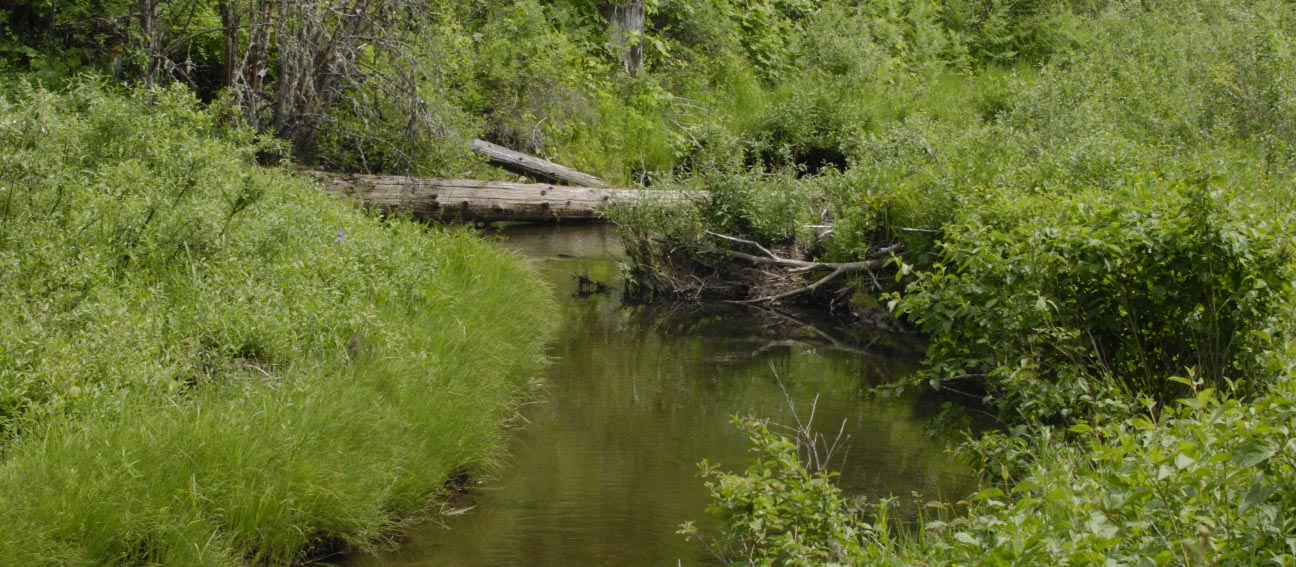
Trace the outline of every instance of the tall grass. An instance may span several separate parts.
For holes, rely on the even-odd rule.
[[[527,265],[465,233],[428,229],[400,220],[381,222],[284,173],[250,166],[261,141],[221,125],[220,107],[205,112],[183,89],[121,97],[87,82],[63,95],[25,87],[0,102],[0,280],[6,292],[0,299],[0,421],[6,440],[0,465],[1,554],[12,564],[282,565],[340,546],[362,547],[380,542],[399,521],[431,504],[453,472],[490,466],[499,446],[501,427],[543,363],[540,351],[551,327],[552,302]]]

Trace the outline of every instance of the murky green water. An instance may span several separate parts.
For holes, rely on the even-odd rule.
[[[846,420],[847,446],[840,484],[848,493],[876,498],[895,494],[910,502],[968,491],[966,472],[926,433],[939,402],[919,399],[877,399],[866,392],[871,385],[914,370],[918,357],[892,336],[850,340],[824,328],[815,329],[779,314],[732,306],[645,307],[621,304],[617,286],[619,242],[604,226],[511,229],[505,244],[539,260],[561,299],[564,324],[551,351],[555,361],[548,374],[548,396],[524,412],[528,423],[514,434],[511,456],[501,474],[452,503],[472,510],[448,519],[445,526],[430,523],[410,532],[398,552],[380,557],[354,557],[353,566],[666,566],[707,564],[706,551],[674,533],[682,521],[703,519],[708,499],[696,466],[703,458],[736,470],[748,464],[746,441],[728,421],[733,414],[764,416],[783,423],[793,422],[780,381],[805,419],[817,395],[816,428],[834,434]],[[576,275],[611,284],[611,290],[582,294]]]

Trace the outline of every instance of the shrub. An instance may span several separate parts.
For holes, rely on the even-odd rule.
[[[1272,348],[1271,316],[1291,291],[1290,217],[1273,215],[1215,181],[1171,182],[1151,178],[1144,186],[1127,193],[1080,192],[1067,198],[1022,196],[1008,202],[993,200],[962,224],[950,227],[941,247],[941,259],[930,272],[923,272],[894,306],[934,339],[928,355],[939,377],[986,376],[998,404],[1029,419],[1086,414],[1101,399],[1143,394],[1165,403],[1184,392],[1167,378],[1195,371],[1215,388],[1257,392],[1261,384],[1231,383],[1225,377],[1256,376],[1261,354]]]
[[[779,565],[804,567],[853,564],[864,556],[863,541],[870,528],[855,522],[848,511],[840,491],[832,482],[832,475],[826,472],[809,472],[802,463],[797,444],[771,431],[767,423],[752,419],[734,419],[735,424],[747,434],[757,460],[742,474],[722,473],[703,461],[702,468],[713,501],[707,511],[721,519],[723,528],[715,537],[718,556],[752,565],[767,566]],[[682,526],[681,533],[696,538],[704,537],[692,523]]]

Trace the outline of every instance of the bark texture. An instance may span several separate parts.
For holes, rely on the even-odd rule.
[[[514,221],[539,222],[586,221],[601,220],[600,209],[611,204],[650,201],[669,204],[693,198],[690,194],[666,191],[570,187],[548,184],[534,184],[421,178],[415,177],[325,173],[304,170],[301,174],[317,179],[327,192],[347,197],[387,212],[403,212],[424,220]]]
[[[541,180],[586,187],[606,187],[605,183],[599,178],[547,160],[516,151],[476,138],[471,144],[472,152],[485,157],[494,165]]]

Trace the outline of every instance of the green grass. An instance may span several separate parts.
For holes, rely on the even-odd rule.
[[[510,418],[544,363],[540,352],[552,325],[552,300],[528,265],[464,232],[428,229],[400,220],[380,221],[279,170],[251,166],[259,141],[221,124],[220,109],[202,110],[184,89],[121,96],[85,83],[62,95],[23,87],[0,102],[0,281],[0,423],[5,439],[0,467],[0,504],[7,528],[0,536],[0,555],[17,565],[279,565],[297,562],[339,545],[362,547],[381,542],[399,522],[432,504],[453,472],[489,468],[500,447],[501,424]]]

